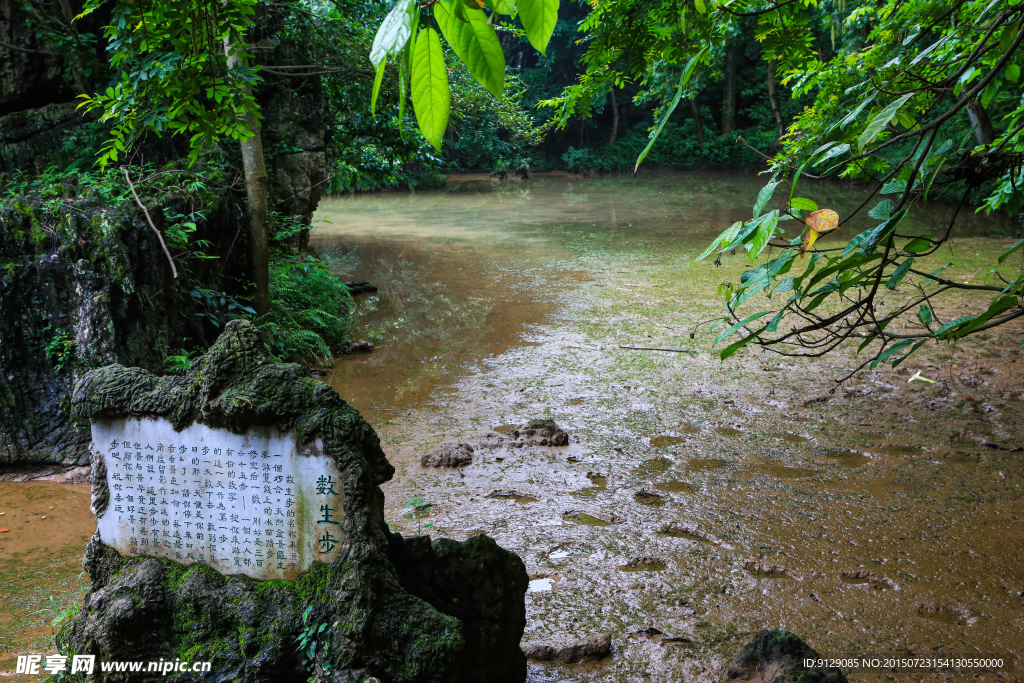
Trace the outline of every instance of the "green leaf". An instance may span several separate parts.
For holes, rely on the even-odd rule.
[[[637,159],[634,170],[634,176],[638,170],[639,166],[646,157],[681,99],[685,88],[691,77],[693,72],[699,61],[708,50],[708,47],[704,47],[689,61],[684,69],[675,95],[671,103],[664,112],[660,121],[651,136],[649,143],[640,154]]]
[[[559,6],[559,0],[519,0],[518,5],[519,15],[530,43],[541,53],[545,54],[546,48],[556,25]]]
[[[431,28],[426,28],[417,37],[413,53],[411,88],[413,107],[421,134],[440,152],[442,139],[447,126],[450,110],[450,94],[444,55],[438,33]]]
[[[911,267],[914,261],[914,257],[909,257],[902,263],[894,271],[886,284],[886,288],[894,291]]]
[[[865,107],[866,107],[872,103],[876,95],[873,94],[865,100],[856,108],[840,121],[839,126],[840,130],[844,130],[852,121],[856,120]]]
[[[728,228],[717,238],[696,258],[690,264],[697,263],[708,256],[717,249],[723,242],[727,238],[731,240],[739,231],[743,224],[739,221],[733,224]]]
[[[1007,249],[1003,254],[999,256],[998,263],[1002,263],[1010,256],[1015,252],[1023,247],[1024,247],[1024,240],[1022,240],[1017,242]]]
[[[804,211],[814,211],[818,210],[818,205],[811,199],[797,197],[790,200],[790,204],[792,208]]]
[[[386,55],[380,62],[377,67],[371,98],[371,113],[376,119],[376,106],[381,86],[386,64]]]
[[[850,145],[845,143],[830,148],[826,154],[821,159],[814,163],[815,168],[816,167],[828,160],[838,156],[850,150]]]
[[[931,325],[932,319],[932,312],[931,308],[927,305],[922,304],[918,312],[917,317],[920,322],[927,327]]]
[[[973,319],[971,316],[962,316],[964,317],[957,318],[943,325],[934,332],[933,332],[932,336],[936,338],[943,338],[942,335],[951,330]]]
[[[371,62],[376,70],[386,57],[399,54],[411,37],[411,26],[412,20],[410,8],[415,4],[415,0],[399,0],[382,22],[374,38],[369,57]]]
[[[891,216],[892,210],[894,207],[893,201],[889,199],[883,200],[868,212],[868,216],[880,220],[888,220]]]
[[[702,14],[706,14],[706,8],[705,4],[703,0],[694,0],[694,6],[698,13]]]
[[[767,217],[761,222],[747,246],[751,262],[753,262],[767,244],[776,231],[778,222],[779,211],[775,210],[766,215]]]
[[[770,182],[759,191],[753,210],[753,217],[756,218],[761,215],[765,207],[772,197],[776,187],[780,184],[779,180]]]
[[[744,347],[759,336],[763,330],[759,330],[725,348],[720,354],[720,359],[724,361],[740,349]]]
[[[879,193],[883,195],[890,194],[901,194],[905,191],[907,184],[907,180],[897,179],[885,183]]]
[[[783,317],[787,309],[783,308],[776,314],[770,322],[765,329],[765,331],[770,332],[775,332]],[[775,290],[778,291],[778,288]]]
[[[896,353],[902,349],[914,343],[913,340],[903,340],[884,350],[870,365],[871,369],[874,369],[878,364],[887,360]]]
[[[463,21],[452,15],[448,2],[438,2],[434,7],[435,16],[447,42],[466,65],[473,77],[496,97],[501,98],[503,93],[505,70],[505,59],[498,37],[483,11],[471,10],[467,12],[467,21]],[[456,3],[462,0],[451,0]]]
[[[858,141],[858,147],[861,151],[869,144],[875,140],[880,133],[889,123],[896,114],[915,93],[909,93],[891,103],[887,106],[868,123],[861,135]]]
[[[716,344],[732,334],[750,322],[766,315],[772,312],[766,310],[751,315],[739,321],[733,325],[714,339],[713,344]]]
[[[1017,64],[1013,63],[1007,66],[1004,73],[1005,78],[1011,82],[1017,83],[1020,77],[1020,68]]]
[[[914,238],[904,247],[904,251],[915,254],[921,253],[930,250],[932,247],[929,234],[925,234]]]
[[[493,7],[494,11],[500,14],[507,15],[511,15],[515,12],[516,6],[516,0],[494,0]]]

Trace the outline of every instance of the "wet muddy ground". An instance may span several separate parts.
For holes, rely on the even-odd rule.
[[[750,266],[742,256],[725,256],[722,267],[689,263],[730,222],[747,217],[762,180],[749,175],[661,174],[639,179],[543,177],[527,182],[460,178],[449,191],[325,200],[312,239],[347,280],[371,280],[381,291],[357,297],[355,334],[379,345],[375,353],[341,358],[326,379],[374,425],[398,474],[385,488],[388,519],[397,531],[459,538],[485,532],[524,558],[531,578],[525,641],[564,646],[594,632],[613,635],[613,657],[587,665],[530,664],[530,681],[718,681],[724,662],[762,628],[789,628],[824,655],[1010,653],[1024,644],[1024,452],[1024,388],[1019,361],[1024,323],[993,330],[960,345],[929,347],[895,371],[884,365],[831,390],[856,362],[851,353],[820,361],[802,361],[749,350],[720,363],[706,321],[722,314],[716,288]],[[45,651],[53,617],[81,598],[79,557],[93,526],[86,489],[44,481],[0,484],[0,618],[0,671],[10,669],[16,651]],[[472,464],[451,471],[420,467],[419,458],[438,444],[484,436],[538,417],[552,417],[572,435],[569,447],[478,448]],[[970,215],[956,244],[954,276],[977,276],[1010,242],[1011,226]],[[820,186],[806,195],[845,214],[860,198],[849,187]],[[942,674],[889,675],[859,671],[850,680],[941,680],[968,677]],[[915,218],[921,231],[939,226],[948,210],[939,207]],[[688,349],[696,354],[627,350],[619,346]],[[985,306],[956,299],[946,314]],[[845,227],[833,241],[845,240],[866,226]],[[1024,661],[1000,680],[1021,679]],[[907,383],[916,372],[936,382]]]
[[[543,178],[531,183],[472,181],[445,193],[367,197],[326,201],[320,210],[332,222],[314,231],[313,244],[334,253],[346,278],[372,280],[382,292],[358,300],[357,318],[379,349],[371,355],[340,359],[327,379],[375,426],[398,473],[386,489],[388,519],[398,531],[464,538],[483,531],[523,556],[532,579],[525,641],[566,645],[593,633],[612,633],[613,657],[591,665],[530,664],[531,681],[717,681],[725,660],[762,628],[786,627],[828,656],[900,653],[1010,653],[1024,644],[1024,456],[1021,452],[1024,391],[1020,369],[1022,324],[991,331],[972,342],[930,348],[895,371],[883,365],[830,391],[856,362],[851,352],[823,361],[800,361],[752,351],[719,362],[706,324],[689,337],[695,324],[720,314],[716,287],[749,267],[744,257],[725,257],[721,268],[689,262],[726,224],[749,215],[746,201],[762,184],[753,176],[665,175],[644,180]],[[418,458],[439,443],[464,440],[538,417],[552,417],[573,436],[568,448],[478,449],[472,464],[454,471],[422,468]],[[956,245],[953,275],[967,279],[1010,244],[1002,225],[973,217]],[[827,186],[815,198],[842,208],[855,199]],[[942,223],[942,207],[918,217],[919,230]],[[620,349],[620,345],[688,349],[696,355]],[[860,671],[854,681],[906,677]],[[955,313],[985,305],[957,299]],[[925,672],[912,680],[959,678]],[[936,384],[907,380],[919,371]],[[860,229],[854,225],[835,238],[845,240]]]

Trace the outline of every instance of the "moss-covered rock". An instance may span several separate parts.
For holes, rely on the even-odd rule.
[[[235,321],[184,377],[158,377],[141,369],[116,365],[88,372],[76,386],[73,399],[77,413],[85,418],[163,417],[180,429],[194,422],[239,433],[258,426],[294,430],[300,443],[319,442],[341,471],[344,507],[342,551],[331,565],[315,564],[294,583],[223,575],[203,566],[184,567],[168,560],[122,556],[94,535],[83,563],[93,582],[79,615],[62,630],[57,640],[62,653],[95,654],[100,661],[178,659],[213,661],[210,674],[178,674],[169,680],[302,681],[311,675],[321,681],[361,681],[372,675],[385,682],[413,681],[462,682],[488,680],[501,683],[525,680],[525,659],[518,645],[525,625],[524,595],[529,581],[522,560],[483,535],[461,543],[447,539],[405,538],[387,531],[380,485],[394,474],[374,431],[329,385],[308,379],[298,365],[271,363],[258,332],[249,322]],[[297,642],[308,629],[316,631],[301,652]]]

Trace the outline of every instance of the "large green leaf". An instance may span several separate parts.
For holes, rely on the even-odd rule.
[[[494,11],[500,14],[507,15],[511,15],[515,12],[516,6],[515,0],[494,0],[493,5]]]
[[[872,119],[865,128],[858,141],[858,147],[861,150],[876,139],[879,134],[889,123],[912,96],[915,93],[908,93],[887,106]]]
[[[450,3],[441,1],[434,5],[434,12],[444,37],[460,59],[465,63],[471,74],[477,81],[498,98],[502,97],[504,84],[505,68],[505,58],[498,38],[493,28],[487,21],[487,17],[482,10],[469,9],[466,13],[466,21],[453,14]]]
[[[450,94],[445,60],[438,33],[430,28],[426,28],[417,37],[413,52],[411,83],[411,91],[413,107],[421,133],[440,152],[442,139],[447,126],[450,109]]]
[[[690,79],[699,61],[707,51],[709,47],[704,47],[689,61],[684,69],[675,95],[672,101],[664,112],[660,121],[652,134],[649,142],[637,159],[634,170],[634,176],[640,165],[648,154],[681,99],[686,86]]]
[[[529,41],[543,55],[556,25],[559,6],[559,0],[518,0],[519,17],[523,25]]]
[[[412,25],[411,7],[415,4],[415,0],[399,0],[382,22],[374,38],[369,57],[372,64],[376,70],[388,55],[393,56],[399,54],[411,37]]]

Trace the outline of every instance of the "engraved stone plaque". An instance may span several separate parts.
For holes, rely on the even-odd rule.
[[[270,429],[251,429],[244,435],[195,423],[178,432],[165,418],[93,420],[94,475],[105,479],[107,491],[100,504],[94,503],[100,540],[125,555],[164,558],[183,564],[205,564],[225,575],[242,574],[261,580],[294,580],[315,562],[330,563],[338,556],[342,545],[343,493],[335,460],[321,453],[316,444],[300,449],[294,433]]]

